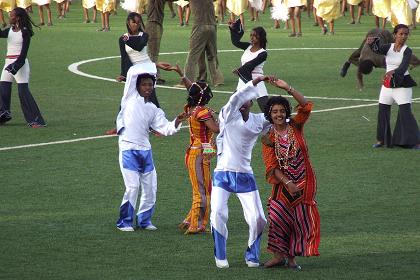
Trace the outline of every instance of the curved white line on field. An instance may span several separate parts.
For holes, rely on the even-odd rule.
[[[107,78],[86,73],[79,70],[79,66],[87,63],[109,59],[120,58],[120,56],[111,56],[105,57],[97,58],[76,62],[68,66],[68,70],[73,73],[84,77],[114,82],[119,83],[115,79]],[[266,49],[269,51],[286,51],[309,50],[352,50],[356,48],[278,48],[276,49]],[[307,97],[313,99],[328,100],[351,101],[373,102],[378,100],[370,99],[346,98],[316,97]],[[189,52],[183,51],[178,52],[172,52],[160,53],[160,55],[187,54]],[[184,90],[186,89],[174,87],[158,85],[157,87],[162,88],[180,90]],[[243,52],[239,49],[235,49],[233,50],[220,50],[217,52]],[[231,91],[224,91],[212,89],[213,92],[220,93],[231,94]]]

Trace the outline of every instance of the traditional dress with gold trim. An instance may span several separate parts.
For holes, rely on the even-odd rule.
[[[373,0],[372,13],[376,16],[382,18],[389,18],[391,14],[391,1],[389,0]]]
[[[108,12],[112,12],[112,11],[116,10],[116,1],[114,0],[96,0],[96,6],[97,10],[103,13]]]
[[[398,24],[412,25],[412,12],[410,7],[407,1],[405,0],[391,0],[391,19],[390,19],[392,26],[396,26]]]
[[[0,9],[6,12],[9,12],[14,9],[15,5],[15,1],[13,0],[0,0]]]
[[[16,7],[24,8],[25,9],[29,7],[30,5],[31,7],[32,1],[33,0],[16,0]]]
[[[238,16],[244,13],[247,9],[248,4],[248,0],[227,0],[226,4],[226,8],[232,13],[237,16]]]
[[[328,22],[331,22],[341,16],[340,5],[340,1],[338,0],[315,0],[313,5],[316,10],[316,14],[324,20]]]

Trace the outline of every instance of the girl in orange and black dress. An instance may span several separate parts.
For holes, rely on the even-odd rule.
[[[309,158],[308,149],[303,134],[303,127],[310,115],[313,103],[306,101],[305,97],[282,80],[274,80],[270,83],[277,87],[284,89],[299,103],[297,107],[297,115],[291,118],[291,108],[287,99],[280,96],[270,98],[267,103],[264,114],[267,119],[272,125],[269,133],[262,138],[262,144],[263,157],[266,168],[266,177],[268,182],[272,184],[272,192],[269,202],[269,215],[268,250],[274,254],[273,258],[265,263],[265,267],[282,266],[287,265],[290,269],[301,270],[295,259],[296,256],[319,256],[318,249],[320,238],[320,220],[315,198],[316,192],[316,178]]]
[[[188,170],[192,187],[192,205],[190,210],[183,222],[178,227],[187,234],[205,233],[209,217],[210,209],[210,198],[212,182],[211,180],[210,161],[211,157],[215,155],[213,135],[219,132],[219,127],[213,115],[213,110],[206,106],[213,96],[210,87],[204,82],[199,81],[192,84],[187,77],[182,77],[183,81],[188,91],[187,103],[184,108],[185,113],[189,114],[190,140],[190,144],[186,152],[185,159],[185,163]],[[174,70],[183,76],[182,71],[178,65]]]

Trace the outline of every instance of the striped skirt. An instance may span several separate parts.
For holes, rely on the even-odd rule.
[[[317,207],[316,205],[300,204],[292,208],[290,208],[282,201],[271,199],[268,206],[268,211],[269,215],[268,219],[269,223],[268,242],[268,251],[281,254],[292,257],[297,256],[319,256],[318,248],[320,240],[320,219]]]

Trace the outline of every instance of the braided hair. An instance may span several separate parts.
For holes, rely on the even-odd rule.
[[[188,90],[188,94],[187,103],[188,107],[198,106],[202,106],[207,104],[213,96],[212,92],[208,84],[203,81],[198,81],[194,83],[191,86]]]
[[[273,124],[273,121],[271,117],[271,112],[274,105],[281,105],[285,108],[286,112],[286,119],[289,119],[291,115],[291,110],[292,112],[291,106],[288,100],[285,98],[281,96],[273,96],[275,97],[270,97],[268,101],[265,106],[264,111],[264,115],[267,120],[272,124]]]
[[[17,18],[18,27],[22,30],[26,30],[29,32],[30,36],[33,36],[34,34],[32,26],[38,27],[40,30],[40,27],[33,22],[28,14],[25,9],[18,7],[12,10],[15,12],[15,15]]]
[[[126,21],[126,25],[128,33],[130,34],[129,22],[130,20],[134,22],[137,17],[140,19],[140,24],[139,31],[144,32],[145,32],[145,27],[144,23],[140,14],[135,12],[130,12],[127,17]]]

